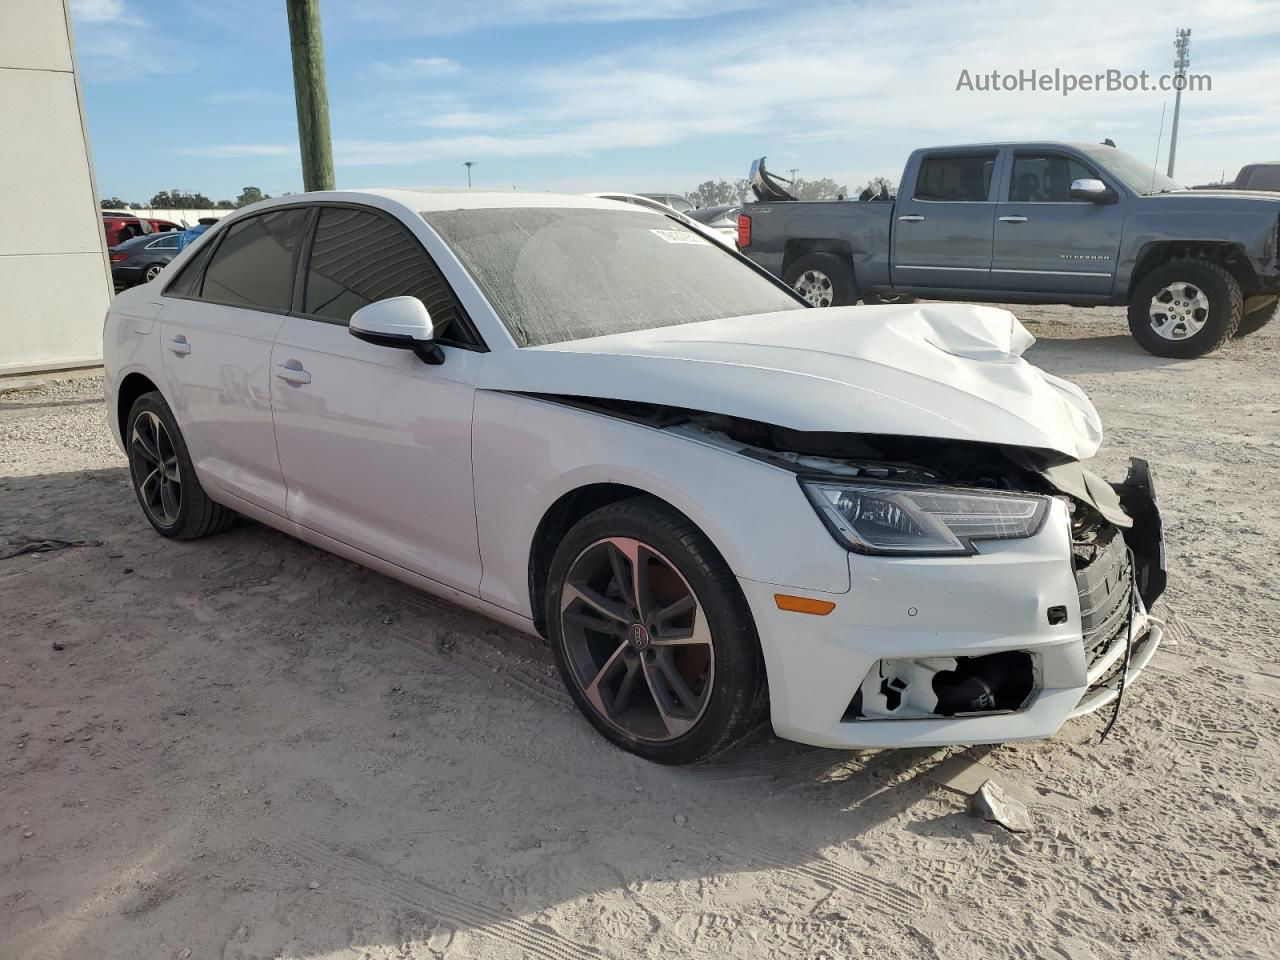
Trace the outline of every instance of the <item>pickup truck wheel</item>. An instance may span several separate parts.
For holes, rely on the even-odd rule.
[[[859,297],[851,265],[836,255],[828,253],[813,253],[798,257],[785,272],[784,281],[813,306],[821,307],[849,305],[856,303]]]
[[[1278,315],[1280,315],[1280,299],[1272,298],[1269,302],[1245,313],[1234,335],[1237,338],[1247,336],[1259,330]]]
[[[1210,261],[1194,259],[1178,259],[1158,266],[1141,279],[1135,287],[1128,309],[1130,330],[1136,341],[1148,352],[1158,356],[1185,359],[1198,357],[1218,349],[1237,331],[1243,315],[1243,295],[1238,281],[1223,267]]]

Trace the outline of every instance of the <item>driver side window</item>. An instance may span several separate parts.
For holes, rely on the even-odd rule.
[[[307,269],[302,313],[311,317],[346,325],[356,310],[372,302],[399,296],[415,296],[430,312],[438,340],[457,345],[474,345],[467,320],[459,318],[463,311],[443,275],[418,241],[403,226],[371,211],[327,206],[320,211]]]
[[[1015,156],[1008,198],[1010,202],[1045,202],[1062,203],[1071,202],[1070,191],[1071,183],[1078,179],[1098,179],[1097,174],[1077,160],[1058,154],[1020,154]]]

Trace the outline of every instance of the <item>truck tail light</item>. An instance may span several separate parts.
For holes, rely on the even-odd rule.
[[[748,247],[751,242],[751,217],[744,213],[738,215],[737,224],[737,246],[741,249]]]

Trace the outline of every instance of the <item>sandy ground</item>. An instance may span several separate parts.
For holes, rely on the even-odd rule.
[[[1090,391],[1110,430],[1097,466],[1117,480],[1131,452],[1157,464],[1170,544],[1169,643],[1127,702],[1114,738],[1099,747],[1100,718],[1071,722],[1054,740],[970,751],[1030,806],[1035,829],[1019,836],[966,815],[963,798],[937,784],[938,765],[957,750],[833,753],[760,737],[704,768],[661,769],[612,748],[578,716],[556,679],[548,652],[522,636],[249,522],[202,543],[169,543],[149,530],[129,490],[122,457],[106,434],[99,379],[83,377],[0,394],[0,535],[102,540],[102,544],[0,561],[0,958],[20,958],[639,957],[968,958],[1275,957],[1280,955],[1280,798],[1277,542],[1280,523],[1280,330],[1272,328],[1201,361],[1153,359],[1131,344],[1116,311],[1018,308],[1040,340],[1031,358]]]

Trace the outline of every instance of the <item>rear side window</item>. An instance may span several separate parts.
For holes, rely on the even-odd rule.
[[[199,295],[201,299],[231,305],[281,312],[290,310],[293,289],[295,254],[307,211],[303,209],[288,209],[254,216],[231,225],[205,270],[203,287]]]
[[[921,163],[913,199],[931,201],[945,201],[978,202],[987,200],[996,157],[994,153],[989,154],[934,156],[924,158]]]
[[[419,242],[403,226],[386,217],[368,211],[345,208],[323,208],[319,216],[307,270],[303,309],[307,315],[345,324],[356,310],[370,303],[397,296],[415,296],[427,307],[439,339],[456,341],[469,340],[458,318],[460,308],[446,280]]]
[[[217,243],[216,238],[209,238],[182,267],[176,278],[164,290],[165,295],[189,298],[199,297],[204,268],[212,250]]]

